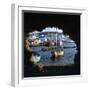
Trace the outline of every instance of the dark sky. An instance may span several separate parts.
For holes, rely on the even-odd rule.
[[[69,34],[72,39],[75,40],[78,45],[79,48],[80,44],[80,15],[73,14],[69,14],[63,13],[65,14],[60,13],[62,14],[58,13],[59,14],[51,13],[53,14],[49,13],[35,12],[26,11],[23,11],[23,16],[24,24],[23,22],[24,26],[23,24],[24,28],[24,32],[30,32],[34,30],[36,30],[43,31],[41,30],[47,27],[57,27],[63,29],[64,35],[65,33]]]

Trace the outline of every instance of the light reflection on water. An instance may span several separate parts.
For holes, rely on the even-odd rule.
[[[41,48],[43,47],[33,47],[33,50],[38,52],[40,54],[41,58],[39,63],[46,64],[44,65],[51,64],[55,64],[59,65],[57,64],[62,65],[68,65],[75,64],[74,60],[75,56],[77,53],[77,49],[75,48],[64,48],[64,56],[61,57],[54,61],[51,59],[52,54],[51,56],[51,50],[47,51],[41,51]],[[58,49],[60,49],[59,46]]]

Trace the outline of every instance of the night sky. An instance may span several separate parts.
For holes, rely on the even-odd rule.
[[[57,27],[61,29],[63,29],[64,34],[66,34],[70,35],[71,39],[72,39],[76,42],[78,51],[78,55],[76,59],[76,63],[77,62],[79,63],[79,67],[78,65],[79,68],[75,67],[78,69],[80,69],[80,17],[79,13],[78,15],[76,14],[58,13],[54,14],[56,13],[52,13],[42,12],[44,13],[40,12],[37,12],[23,11],[23,25],[22,25],[24,29],[24,32],[29,33],[27,32],[31,32],[35,30],[42,31],[42,29],[46,28],[47,27]]]

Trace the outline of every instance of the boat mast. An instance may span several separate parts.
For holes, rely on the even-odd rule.
[[[57,32],[58,34],[57,29],[56,27],[56,47],[57,49],[57,45],[58,37]]]

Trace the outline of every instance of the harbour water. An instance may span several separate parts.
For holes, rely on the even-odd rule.
[[[51,53],[53,50],[49,50],[49,51],[43,51],[41,50],[43,47],[33,47],[33,51],[37,51],[40,54],[41,58],[40,61],[38,63],[42,63],[42,64],[57,64],[57,65],[60,64],[62,66],[62,65],[70,65],[76,63],[74,61],[75,56],[77,54],[77,49],[76,48],[64,48],[63,50],[64,50],[64,56],[57,58],[57,60],[53,61],[51,57],[52,55]],[[60,48],[58,45],[57,50],[59,50]],[[54,50],[55,50],[55,49]]]
[[[24,64],[24,77],[32,77],[47,76],[56,76],[60,75],[58,76],[65,75],[76,75],[80,74],[80,69],[77,68],[80,68],[80,63],[77,63],[80,61],[75,61],[80,59],[78,55],[79,51],[78,53],[77,48],[65,48],[63,49],[65,53],[64,52],[64,56],[61,57],[54,61],[52,60],[51,55],[52,50],[46,51],[42,51],[43,46],[39,46],[37,47],[32,47],[33,49],[33,51],[35,51],[39,53],[41,57],[40,61],[37,63],[41,63],[45,65],[50,65],[51,63],[51,65],[55,64],[57,66],[53,66],[45,67],[44,66],[43,71],[39,71],[34,65],[30,63],[28,64]],[[61,47],[57,47],[58,51],[60,48]]]

